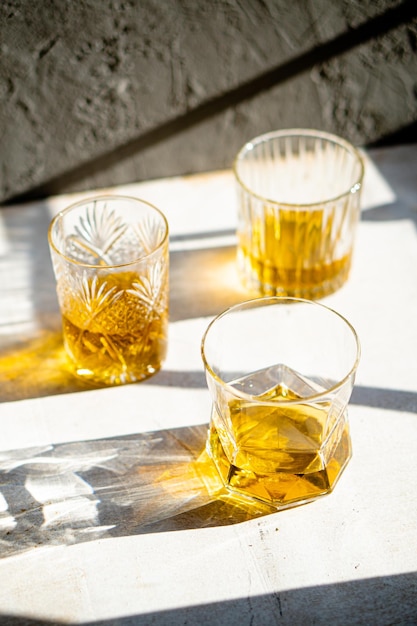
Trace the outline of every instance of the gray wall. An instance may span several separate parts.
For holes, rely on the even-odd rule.
[[[285,127],[315,127],[335,132],[360,145],[397,138],[400,142],[414,140],[417,117],[417,1],[378,0],[94,0],[0,0],[0,202],[140,180],[229,167],[237,150],[246,140],[262,132]]]

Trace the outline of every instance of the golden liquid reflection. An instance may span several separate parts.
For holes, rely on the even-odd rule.
[[[42,314],[42,328],[37,334],[24,339],[15,338],[14,346],[2,347],[0,339],[0,402],[11,401],[99,388],[105,386],[91,381],[86,381],[76,378],[72,372],[63,347],[61,321],[59,312],[50,315]],[[169,318],[170,323],[190,318],[213,316],[226,308],[247,298],[248,294],[243,291],[238,278],[235,263],[235,248],[229,246],[218,249],[189,250],[171,253],[170,303]],[[13,328],[11,325],[8,340],[13,336]]]
[[[35,337],[23,342],[19,342],[15,347],[0,352],[0,402],[11,401],[91,389],[91,385],[75,378],[71,372],[63,344],[61,328],[57,330],[44,330]]]
[[[235,524],[262,516],[275,511],[267,505],[233,495],[225,490],[215,468],[205,450],[207,425],[201,425],[104,439],[39,446],[0,453],[0,558],[9,557],[34,548],[69,545],[106,538]]]
[[[0,559],[35,548],[68,545],[104,538],[235,524],[275,512],[271,506],[232,494],[225,489],[214,465],[205,450],[208,424],[183,428],[104,439],[77,441],[0,452]],[[15,335],[11,324],[9,334],[0,337],[0,403],[98,389],[100,385],[75,378],[64,350],[60,314],[55,309],[39,310],[36,320],[41,323],[41,330],[30,336]],[[244,299],[236,273],[234,247],[224,247],[219,250],[207,248],[173,253],[171,259],[170,322],[215,315],[225,308]],[[181,380],[162,368],[163,379],[148,379],[155,384],[167,384],[166,378],[176,385],[186,386],[189,379],[181,374]]]
[[[213,316],[218,314],[225,309],[250,297],[251,293],[242,286],[238,273],[236,262],[236,246],[226,246],[219,248],[205,248],[198,250],[184,250],[171,253],[170,280],[171,284],[170,295],[170,321],[176,321],[192,318]]]

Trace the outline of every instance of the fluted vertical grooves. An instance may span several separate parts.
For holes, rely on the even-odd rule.
[[[264,135],[246,144],[239,154],[234,165],[238,187],[240,212],[238,226],[238,258],[244,284],[264,295],[287,295],[301,297],[321,297],[335,290],[345,282],[349,274],[356,226],[360,212],[359,203],[363,174],[363,163],[357,150],[344,140],[330,134],[304,130],[289,130]]]

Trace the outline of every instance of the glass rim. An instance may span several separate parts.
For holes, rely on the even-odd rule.
[[[294,210],[301,209],[308,209],[337,201],[351,194],[359,192],[362,188],[365,170],[364,159],[359,149],[345,139],[335,134],[319,130],[304,128],[291,128],[272,131],[257,136],[249,140],[242,146],[233,160],[232,169],[236,180],[245,192],[258,199],[271,205],[282,207],[287,207]],[[268,142],[272,139],[284,137],[297,137],[310,137],[318,139],[323,139],[331,143],[336,144],[342,147],[356,158],[360,168],[359,173],[352,185],[345,191],[337,195],[310,203],[288,202],[283,202],[275,199],[271,199],[256,192],[249,187],[242,179],[238,172],[238,165],[249,151],[259,144]]]
[[[55,253],[68,262],[80,267],[91,269],[114,269],[126,267],[144,260],[163,248],[166,243],[169,236],[169,226],[167,218],[161,210],[154,205],[147,201],[133,196],[117,194],[113,195],[109,194],[102,194],[82,199],[71,204],[61,210],[52,218],[48,228],[48,242],[51,248]],[[145,253],[127,262],[106,265],[86,263],[70,257],[59,249],[56,244],[53,237],[53,231],[56,224],[66,215],[75,209],[93,202],[102,201],[104,200],[120,200],[132,202],[136,204],[145,205],[157,213],[162,219],[162,223],[164,227],[164,236],[157,246],[151,252]]]
[[[319,302],[306,299],[287,296],[267,296],[265,297],[255,298],[243,301],[227,308],[212,319],[208,325],[203,335],[200,346],[200,350],[205,370],[209,373],[211,377],[231,394],[249,402],[257,402],[269,406],[275,406],[297,404],[314,401],[318,401],[335,392],[343,386],[355,373],[358,367],[361,355],[361,347],[358,335],[352,324],[341,314],[332,308]],[[350,329],[356,345],[356,355],[352,366],[342,379],[322,392],[310,395],[299,399],[287,400],[265,400],[259,401],[256,395],[250,394],[239,390],[216,374],[208,362],[205,353],[205,347],[208,334],[217,321],[229,314],[252,305],[256,306],[281,305],[285,303],[294,304],[298,303],[316,306],[321,308],[327,312],[337,316]]]

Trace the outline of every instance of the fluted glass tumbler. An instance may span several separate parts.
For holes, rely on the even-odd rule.
[[[212,409],[207,448],[227,489],[240,495],[266,502],[279,509],[307,502],[332,491],[352,455],[347,409],[360,356],[360,346],[356,332],[349,322],[338,313],[321,304],[306,300],[282,297],[261,297],[237,305],[223,312],[210,323],[202,339],[202,355],[208,386],[212,399]]]
[[[168,247],[168,225],[165,216],[154,206],[136,198],[121,196],[101,196],[79,202],[58,213],[50,224],[48,238],[57,287],[57,293],[62,317],[64,343],[72,370],[76,376],[99,383],[114,385],[138,381],[158,372],[165,358],[167,349],[169,256]]]
[[[320,298],[333,292],[344,284],[349,274],[357,224],[360,213],[360,194],[363,182],[364,164],[359,151],[342,138],[328,133],[305,129],[293,129],[268,133],[249,141],[238,153],[233,166],[238,196],[237,254],[239,270],[245,287],[257,295],[282,295],[312,299]]]

